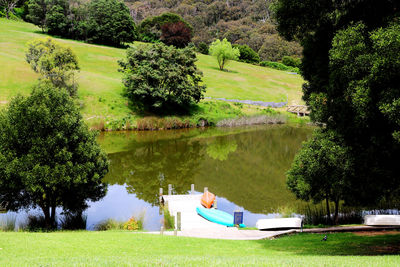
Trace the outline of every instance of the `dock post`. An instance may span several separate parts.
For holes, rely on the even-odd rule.
[[[191,184],[191,193],[193,196],[194,192],[194,184]]]
[[[181,212],[177,212],[177,225],[176,229],[180,231],[181,231]]]
[[[170,184],[168,184],[168,195],[172,195],[172,185]]]
[[[159,215],[161,215],[163,210],[164,202],[162,195],[163,197],[163,188],[160,188],[159,191]]]
[[[204,193],[208,192],[208,187],[204,187]]]

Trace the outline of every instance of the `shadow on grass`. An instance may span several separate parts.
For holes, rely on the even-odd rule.
[[[223,72],[230,73],[234,73],[236,74],[240,72],[232,70],[226,69],[220,70],[219,67],[210,67],[211,69]]]
[[[327,241],[321,241],[326,234],[310,234],[302,233],[294,235],[281,237],[275,240],[265,240],[259,241],[266,249],[272,250],[289,252],[300,255],[305,255],[320,256],[324,255],[329,256],[351,256],[374,255],[400,255],[400,230],[397,233],[384,235],[370,236],[361,236],[351,233],[337,233],[327,234]]]

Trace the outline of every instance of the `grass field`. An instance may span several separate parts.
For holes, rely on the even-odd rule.
[[[125,118],[128,114],[135,116],[128,107],[126,98],[122,96],[123,88],[117,62],[125,56],[125,50],[116,48],[88,44],[71,40],[55,39],[70,47],[77,55],[81,69],[78,80],[79,84],[78,95],[81,103],[83,116],[88,120],[96,120],[96,118],[104,118],[108,120]],[[229,71],[220,71],[214,58],[199,54],[198,68],[204,72],[204,81],[207,86],[207,97],[224,97],[230,99],[240,99],[270,101],[278,102],[285,101],[287,95],[290,103],[301,103],[301,85],[303,81],[299,75],[292,75],[285,72],[233,61],[227,66]],[[27,42],[35,38],[45,37],[36,26],[23,22],[10,21],[5,19],[0,19],[0,64],[2,70],[0,74],[0,104],[4,105],[14,96],[19,93],[28,94],[38,76],[34,73],[26,62],[24,54],[27,48]],[[256,113],[256,108],[248,108],[244,113]],[[204,104],[200,104],[200,109],[204,108]]]
[[[78,231],[76,232],[60,232],[46,233],[6,232],[0,233],[0,266],[7,266],[155,266],[195,266],[240,266],[244,265],[261,266],[398,266],[400,262],[399,250],[400,246],[400,233],[388,235],[370,236],[360,236],[350,233],[330,234],[326,242],[321,242],[322,234],[302,234],[284,237],[274,240],[250,241],[238,241],[199,239],[168,236],[164,236],[117,231],[100,232]]]

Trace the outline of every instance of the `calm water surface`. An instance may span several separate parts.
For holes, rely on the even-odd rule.
[[[242,128],[214,128],[168,131],[138,132],[120,132],[102,133],[99,137],[99,143],[107,152],[111,161],[110,171],[104,179],[110,185],[106,198],[91,204],[87,211],[88,219],[88,229],[93,229],[94,224],[110,217],[119,220],[127,220],[130,216],[144,214],[144,227],[148,230],[156,230],[160,228],[161,217],[158,206],[158,192],[161,187],[167,192],[168,184],[173,184],[173,194],[184,194],[189,192],[191,184],[195,184],[196,191],[203,191],[204,186],[217,195],[219,209],[231,213],[238,208],[244,211],[244,222],[249,226],[254,226],[258,219],[272,217],[288,208],[294,209],[301,204],[285,187],[285,174],[302,142],[311,136],[313,128],[304,126],[300,127],[284,125],[267,125]]]

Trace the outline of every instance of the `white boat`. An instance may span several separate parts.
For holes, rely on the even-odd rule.
[[[364,224],[370,226],[400,226],[400,215],[366,215],[364,218]]]
[[[276,229],[292,229],[301,228],[302,223],[302,219],[300,218],[275,218],[273,219],[261,219],[256,222],[256,226],[259,230]]]

